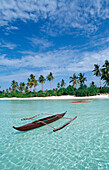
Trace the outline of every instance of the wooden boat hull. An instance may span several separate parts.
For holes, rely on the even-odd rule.
[[[65,111],[64,113],[58,114],[44,118],[40,119],[28,124],[18,127],[13,126],[14,129],[21,131],[26,131],[40,127],[53,122],[63,117],[66,113]],[[46,123],[44,125],[43,121],[44,122]],[[43,122],[41,122],[42,120]]]
[[[72,101],[72,103],[88,103],[92,101],[84,100],[86,101],[82,100],[84,101]]]

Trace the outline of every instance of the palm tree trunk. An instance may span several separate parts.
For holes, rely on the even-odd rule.
[[[50,82],[50,90],[51,88],[51,80]]]
[[[101,76],[100,79],[100,89],[102,89],[101,82]]]
[[[43,82],[42,84],[42,92],[43,90]]]
[[[35,93],[36,91],[36,86],[35,88]]]
[[[55,85],[53,80],[52,79],[53,87],[55,90]]]

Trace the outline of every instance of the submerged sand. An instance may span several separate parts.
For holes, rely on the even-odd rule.
[[[9,98],[0,98],[0,100],[69,100],[84,99],[109,99],[109,94],[99,94],[101,95],[91,96],[81,97],[77,97],[72,95],[68,95],[56,96],[42,97],[37,97],[23,98],[15,98],[17,97]]]

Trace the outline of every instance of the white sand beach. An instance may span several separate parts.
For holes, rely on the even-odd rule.
[[[9,98],[0,98],[0,100],[69,100],[84,99],[109,99],[109,94],[99,94],[101,95],[91,96],[81,97],[77,97],[72,95],[68,95],[56,96],[42,97],[37,97],[23,98],[15,98],[17,97]]]

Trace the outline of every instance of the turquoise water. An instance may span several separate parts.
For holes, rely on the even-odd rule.
[[[13,170],[46,170],[82,170],[86,169],[93,170],[109,170],[109,99],[101,99],[99,100],[94,100],[90,103],[73,104],[72,100],[50,101],[0,101],[0,158],[0,170],[12,169]],[[26,117],[31,117],[37,114],[44,112],[51,113],[51,114],[60,113],[67,111],[66,117],[70,117],[72,118],[77,115],[77,119],[61,130],[54,133],[50,127],[46,126],[26,132],[19,132],[12,128],[12,125],[19,126],[32,121],[22,121],[19,119]],[[51,125],[57,128],[61,126],[69,120],[61,119],[51,124]]]

